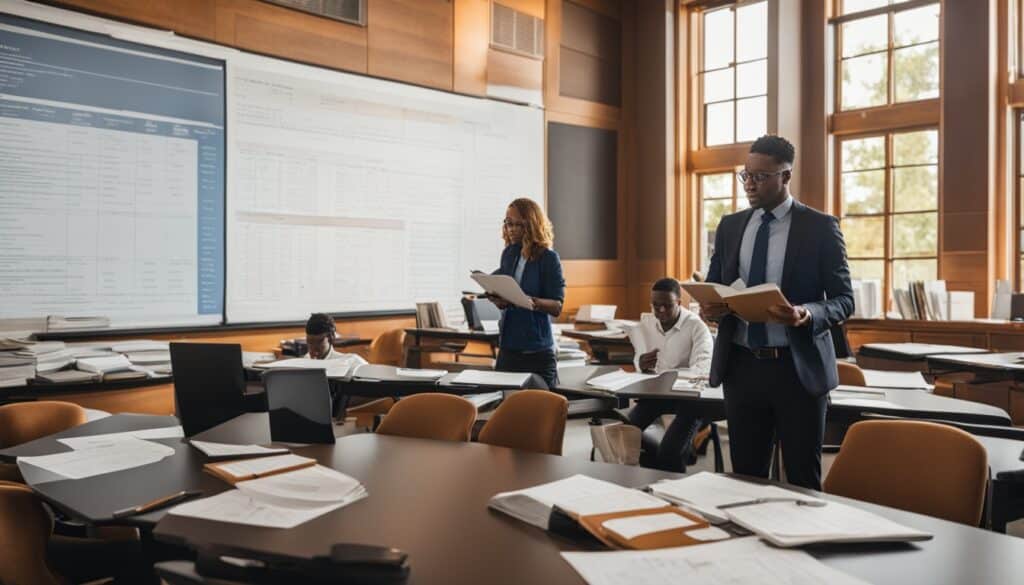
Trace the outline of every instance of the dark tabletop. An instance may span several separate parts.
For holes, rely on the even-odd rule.
[[[472,330],[462,330],[431,328],[409,328],[405,330],[408,335],[413,335],[422,338],[453,340],[484,341],[484,342],[495,343],[499,340],[500,334],[496,332],[490,333],[482,331]]]

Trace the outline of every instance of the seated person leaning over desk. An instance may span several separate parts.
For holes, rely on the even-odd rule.
[[[332,317],[325,313],[312,313],[307,321],[305,328],[308,351],[304,358],[323,360],[346,360],[350,368],[369,363],[358,354],[341,353],[334,350],[334,343],[337,336],[335,323]]]
[[[637,348],[634,361],[637,371],[654,373],[687,368],[703,375],[709,371],[712,357],[713,339],[707,326],[697,315],[681,307],[682,288],[674,278],[664,278],[654,283],[651,293],[652,313],[643,314],[638,327],[642,329],[630,337],[644,339],[651,347]],[[685,412],[685,403],[668,400],[638,400],[628,415],[630,423],[644,430],[663,414],[675,413],[675,418],[667,429],[656,453],[641,453],[641,463],[646,466],[671,471],[685,471],[685,461],[690,458],[694,434],[704,425],[701,419]]]

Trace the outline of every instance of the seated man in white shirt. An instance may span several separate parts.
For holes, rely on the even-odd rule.
[[[343,353],[335,351],[333,345],[337,336],[335,323],[332,317],[325,313],[312,313],[305,326],[308,353],[302,357],[320,360],[345,360],[350,369],[369,363],[358,354]],[[335,416],[344,411],[349,407],[356,406],[374,399],[355,396],[333,394],[333,406]]]
[[[639,326],[642,330],[639,337],[652,347],[637,348],[634,364],[638,372],[659,373],[670,370],[688,369],[697,374],[706,375],[710,368],[713,345],[711,333],[700,317],[681,306],[682,290],[677,280],[664,277],[653,284],[651,294],[652,313],[643,313]],[[663,414],[676,414],[655,453],[643,452],[640,459],[643,465],[671,471],[685,471],[685,462],[689,459],[693,437],[703,424],[701,419],[685,412],[681,402],[662,400],[639,400],[628,414],[630,423],[644,430]]]

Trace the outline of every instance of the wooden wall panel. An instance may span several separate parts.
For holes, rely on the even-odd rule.
[[[988,232],[989,216],[987,210],[977,212],[961,212],[955,213],[947,212],[943,215],[941,240],[944,252],[976,252],[985,253],[987,249],[987,241],[984,235]]]
[[[829,142],[827,113],[829,109],[827,101],[830,62],[826,45],[827,39],[826,2],[804,2],[801,36],[800,85],[802,99],[803,121],[800,135],[799,166],[797,172],[800,182],[799,197],[802,203],[823,211],[830,212],[831,207],[828,146]]]
[[[372,0],[367,7],[368,70],[370,74],[446,90],[453,90],[453,11],[452,0]]]
[[[486,94],[488,71],[490,0],[454,0],[453,11],[453,89],[457,92],[482,96]]]
[[[109,391],[61,394],[53,396],[54,400],[66,401],[81,405],[86,408],[96,409],[112,413],[120,413],[124,412],[160,415],[173,415],[175,410],[174,403],[173,384],[162,385]]]
[[[254,0],[216,0],[216,42],[260,53],[327,67],[363,73],[367,71],[366,28],[312,15]]]
[[[131,0],[59,0],[56,4],[105,16],[174,31],[184,36],[208,40],[213,40],[216,35],[215,3],[209,0],[151,0],[147,1]]]
[[[486,87],[491,88],[511,88],[539,93],[543,91],[543,77],[544,71],[543,60],[533,58],[493,49],[488,49],[486,56]]]
[[[566,299],[563,311],[563,322],[568,315],[573,314],[584,304],[613,304],[619,307],[617,316],[621,318],[636,318],[636,316],[624,311],[627,305],[626,288],[622,286],[568,286],[566,290]]]
[[[565,260],[563,264],[563,272],[566,282],[571,286],[625,286],[625,262],[621,260],[606,261],[602,260]]]

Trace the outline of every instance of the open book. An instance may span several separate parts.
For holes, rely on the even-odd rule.
[[[695,299],[702,304],[717,303],[725,303],[731,311],[746,321],[760,323],[776,321],[768,312],[769,307],[777,305],[791,305],[775,283],[767,283],[743,289],[739,289],[716,283],[692,282],[685,282],[680,285]]]

